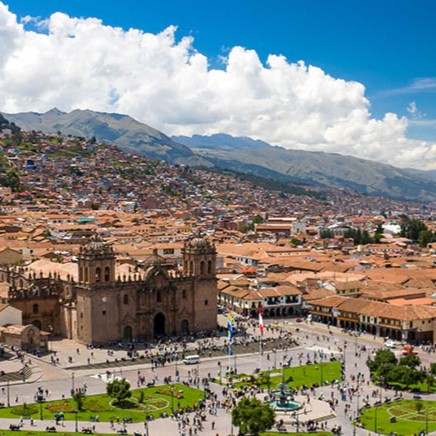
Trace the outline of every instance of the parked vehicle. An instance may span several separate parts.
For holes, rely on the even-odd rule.
[[[183,363],[188,365],[191,364],[198,364],[200,361],[200,356],[198,355],[188,355],[190,356],[186,356],[183,360]]]

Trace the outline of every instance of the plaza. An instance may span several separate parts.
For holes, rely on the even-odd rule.
[[[18,360],[2,360],[2,367],[7,372],[20,373],[24,362],[31,370],[28,378],[1,383],[0,402],[11,406],[35,403],[35,393],[38,387],[43,391],[46,402],[71,398],[71,392],[84,392],[87,397],[106,392],[106,381],[116,378],[127,378],[132,389],[145,388],[149,385],[171,385],[177,382],[200,390],[208,405],[199,413],[194,411],[184,415],[185,421],[168,418],[149,419],[144,425],[146,414],[130,423],[104,421],[90,422],[91,413],[79,416],[77,424],[73,418],[57,423],[53,415],[44,409],[42,421],[38,413],[33,415],[32,426],[29,419],[23,419],[23,430],[45,430],[49,425],[66,432],[91,428],[97,433],[115,434],[124,431],[133,434],[165,435],[169,432],[180,435],[187,434],[223,435],[236,434],[238,430],[231,425],[231,409],[237,401],[232,389],[225,384],[229,376],[237,374],[251,374],[266,370],[279,377],[284,364],[293,368],[302,366],[322,357],[323,362],[339,360],[343,362],[345,379],[326,384],[321,383],[321,372],[314,382],[321,386],[311,389],[297,389],[295,399],[304,405],[297,412],[277,414],[277,420],[283,423],[283,428],[291,432],[306,430],[308,422],[316,423],[320,431],[341,427],[343,435],[375,435],[382,429],[353,427],[353,422],[356,417],[356,410],[366,403],[370,406],[380,400],[394,399],[394,391],[372,385],[366,364],[367,357],[383,346],[382,342],[367,335],[356,337],[335,328],[328,329],[323,324],[285,322],[266,323],[262,348],[263,354],[259,353],[259,328],[253,324],[241,322],[248,335],[235,336],[233,354],[229,355],[227,339],[224,330],[221,335],[200,338],[182,343],[173,341],[161,342],[145,349],[143,344],[135,344],[134,356],[128,357],[129,347],[117,344],[109,349],[88,347],[69,340],[53,340],[50,344],[50,353],[40,357],[25,355],[22,363]],[[202,355],[197,365],[183,365],[181,355],[196,354],[200,351]],[[0,418],[0,428],[5,429],[20,422],[20,417]],[[426,367],[434,360],[434,355],[420,350],[419,356]],[[246,395],[257,395],[262,398],[267,394],[265,389],[254,392],[248,391]],[[413,394],[403,392],[403,398],[413,399]],[[225,325],[226,317],[219,315],[220,324]],[[436,399],[431,394],[428,399]]]

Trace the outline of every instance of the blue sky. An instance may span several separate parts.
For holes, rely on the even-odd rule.
[[[54,1],[2,0],[19,18],[27,16],[38,17],[42,20],[59,11],[73,17],[96,17],[102,20],[104,25],[127,29],[134,28],[156,34],[173,25],[177,26],[176,39],[190,34],[194,39],[194,49],[206,56],[210,68],[225,69],[220,57],[227,56],[232,47],[239,46],[255,50],[264,66],[270,54],[284,55],[290,64],[302,60],[307,65],[316,66],[334,78],[360,82],[365,88],[365,96],[369,101],[368,109],[373,117],[381,119],[387,111],[408,118],[407,137],[436,142],[436,26],[434,22],[436,15],[436,2],[432,0],[372,0],[358,1],[342,0],[330,1],[326,0],[212,1],[176,0],[158,1],[112,1],[58,0]],[[26,29],[31,29],[31,23],[26,25]]]
[[[431,89],[405,92],[414,80],[422,78],[436,78],[436,2],[431,0],[369,0],[361,1],[339,0],[300,0],[240,1],[230,0],[208,1],[190,0],[142,1],[136,0],[112,1],[66,0],[48,1],[8,0],[8,4],[13,12],[20,16],[30,15],[45,18],[58,10],[77,17],[99,17],[106,24],[127,29],[132,27],[155,33],[161,31],[169,25],[178,25],[178,35],[191,34],[195,39],[195,47],[213,61],[229,47],[239,45],[256,50],[263,62],[270,53],[285,55],[291,61],[303,60],[308,64],[316,65],[335,77],[358,81],[365,85],[368,97],[372,103],[372,111],[376,117],[390,110],[407,116],[406,109],[411,100],[415,100],[419,110],[436,119],[436,84]]]

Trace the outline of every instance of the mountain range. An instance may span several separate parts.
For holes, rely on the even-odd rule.
[[[182,164],[207,168],[216,167],[295,184],[344,188],[353,189],[362,193],[409,200],[436,201],[436,173],[423,171],[400,169],[389,165],[339,154],[291,150],[246,137],[234,137],[224,134],[205,136],[195,135],[191,137],[179,136],[171,138],[161,132],[126,115],[104,113],[87,110],[76,110],[66,113],[53,109],[43,114],[33,112],[13,114],[3,113],[4,117],[27,131],[35,130],[48,133],[61,132],[65,135],[81,136],[89,139],[95,137],[97,141],[111,143],[128,152],[142,154],[152,159],[161,160],[174,164]]]

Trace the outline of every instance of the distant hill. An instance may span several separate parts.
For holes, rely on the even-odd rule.
[[[76,110],[66,113],[53,109],[43,114],[35,113],[3,114],[6,119],[27,131],[35,130],[50,133],[61,131],[64,135],[80,136],[89,139],[94,137],[100,142],[113,144],[126,151],[145,155],[151,159],[162,160],[174,164],[186,164],[192,166],[208,168],[215,167],[286,183],[327,187],[336,187],[353,189],[361,193],[385,196],[393,198],[427,201],[436,201],[436,175],[432,172],[399,169],[389,165],[337,154],[296,150],[291,150],[271,145],[265,142],[244,137],[234,137],[224,134],[218,134],[210,136],[176,137],[170,138],[161,132],[126,115],[96,112],[89,110]]]
[[[126,115],[96,112],[89,110],[75,110],[69,113],[64,113],[55,108],[43,114],[31,112],[26,113],[10,114],[2,113],[7,120],[15,123],[23,129],[29,131],[33,130],[48,133],[55,133],[59,131],[63,134],[82,137],[89,139],[94,137],[99,141],[116,145],[125,151],[143,154],[152,159],[163,160],[173,163],[180,161],[194,165],[210,165],[209,163],[198,157],[187,147],[176,142],[161,132]]]
[[[195,135],[191,137],[177,136],[172,139],[189,147],[195,152],[220,167],[242,172],[247,172],[258,176],[276,179],[293,183],[299,183],[333,187],[341,187],[350,188],[362,193],[385,196],[393,198],[432,201],[436,201],[436,181],[432,180],[423,173],[418,171],[414,173],[388,165],[367,160],[331,153],[291,150],[280,147],[272,146],[265,142],[244,137],[233,137],[222,133],[210,136]]]
[[[435,182],[436,182],[436,169],[434,170],[423,170],[409,169],[410,168],[406,169],[406,171],[414,175],[418,175],[423,176]]]

